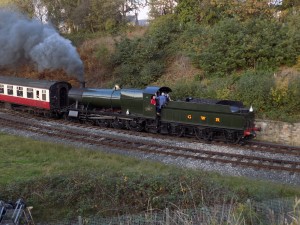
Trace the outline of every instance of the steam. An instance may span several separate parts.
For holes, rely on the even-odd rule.
[[[56,30],[52,26],[43,24],[36,20],[30,19],[20,13],[6,9],[0,9],[0,67],[11,66],[16,66],[21,63],[26,62],[34,62],[40,72],[46,69],[63,69],[70,75],[76,76],[79,81],[83,81],[83,64],[77,51],[70,41],[60,36]]]

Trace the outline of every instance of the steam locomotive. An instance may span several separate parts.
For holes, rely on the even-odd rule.
[[[81,88],[73,88],[68,82],[60,82],[0,76],[0,101],[7,106],[30,110],[36,113],[60,117],[70,120],[78,121],[100,126],[105,127],[123,128],[141,132],[142,131],[167,134],[179,136],[192,136],[208,141],[220,139],[235,143],[243,142],[254,138],[259,128],[255,127],[254,120],[254,113],[252,108],[245,108],[242,102],[237,101],[225,100],[194,99],[189,97],[183,100],[169,101],[158,110],[158,105],[151,104],[151,99],[173,91],[168,87],[149,86],[144,89],[121,89],[117,86],[112,89],[105,89],[85,88],[83,84]]]

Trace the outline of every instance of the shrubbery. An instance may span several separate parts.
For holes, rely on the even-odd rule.
[[[235,90],[233,94],[238,99],[244,102],[247,106],[253,105],[254,108],[260,112],[265,112],[269,110],[270,104],[269,105],[270,99],[270,92],[274,85],[274,81],[271,72],[261,71],[246,71],[235,84]]]
[[[2,196],[2,200],[7,199],[18,199],[21,195],[29,205],[34,205],[33,216],[36,221],[47,221],[56,218],[75,218],[79,215],[86,217],[90,215],[97,215],[103,217],[110,217],[114,216],[138,213],[152,209],[157,211],[163,210],[167,207],[171,209],[191,209],[201,207],[207,207],[215,205],[242,203],[251,198],[260,201],[264,199],[277,197],[292,196],[298,192],[290,188],[286,189],[291,193],[284,193],[280,185],[274,186],[272,191],[266,189],[266,184],[258,184],[252,181],[237,179],[238,184],[234,185],[225,183],[232,181],[222,177],[212,176],[208,178],[207,174],[199,173],[199,171],[184,171],[176,170],[167,174],[157,175],[144,175],[135,173],[125,174],[117,171],[100,173],[91,169],[84,173],[75,172],[71,174],[67,174],[53,175],[10,184],[1,186]]]
[[[230,75],[233,72],[247,69],[276,68],[281,65],[291,65],[295,64],[299,53],[299,47],[297,35],[292,32],[289,27],[275,20],[270,20],[254,19],[243,22],[236,19],[226,19],[221,21],[213,26],[209,27],[196,24],[187,27],[182,37],[183,41],[187,44],[182,48],[186,53],[191,56],[195,65],[204,70],[207,76],[215,75],[220,76]]]
[[[142,38],[136,38],[132,40],[124,37],[116,46],[116,51],[112,58],[112,64],[116,67],[115,74],[121,84],[125,86],[143,87],[156,80],[163,74],[167,58],[169,55],[168,47],[173,41],[178,31],[178,25],[174,15],[160,20],[155,21],[151,26],[147,34]]]

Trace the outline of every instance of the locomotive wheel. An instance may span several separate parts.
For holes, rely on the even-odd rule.
[[[85,124],[92,126],[95,125],[95,121],[91,120],[87,120],[86,119]]]
[[[127,122],[127,126],[130,130],[134,131],[141,132],[144,128],[143,124],[142,124],[135,120],[132,120]]]
[[[111,124],[109,120],[101,119],[100,120],[96,120],[96,125],[100,126],[101,127],[107,127],[105,128],[110,127],[110,123]]]
[[[62,117],[64,120],[69,121],[70,121],[70,118],[69,118],[67,113],[64,113]]]
[[[123,121],[119,120],[120,119],[115,119],[112,123],[112,127],[117,129],[121,129],[124,128],[124,124]]]
[[[181,126],[177,127],[176,128],[176,136],[181,137],[183,137],[185,133],[185,129],[186,131],[185,127]]]
[[[146,132],[151,133],[159,133],[159,129],[160,131],[159,127],[160,125],[158,120],[147,120],[145,123],[145,124],[144,128]]]
[[[203,139],[208,142],[211,142],[213,139],[213,130],[209,129],[211,128],[205,128],[207,129],[202,129],[201,132],[201,139]]]
[[[236,133],[234,131],[230,131],[226,130],[224,132],[225,140],[230,143],[234,143],[237,142],[238,139]]]
[[[204,139],[203,130],[204,129],[198,128],[194,128],[195,135],[197,139],[202,140],[200,139]]]

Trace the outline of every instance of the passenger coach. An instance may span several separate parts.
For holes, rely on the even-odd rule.
[[[13,106],[22,106],[31,107],[32,110],[42,112],[43,109],[45,112],[49,112],[52,114],[59,114],[60,110],[68,106],[68,92],[71,87],[69,83],[65,82],[49,81],[41,80],[37,80],[15,77],[4,76],[0,76],[0,102],[4,102],[6,105]]]

